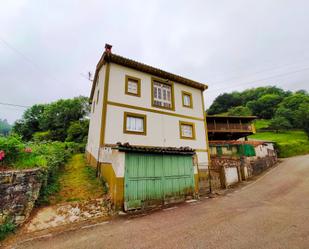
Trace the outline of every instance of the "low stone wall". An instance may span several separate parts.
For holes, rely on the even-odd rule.
[[[276,164],[277,160],[277,157],[273,157],[267,156],[266,157],[260,158],[254,158],[250,160],[244,160],[245,164],[243,164],[247,166],[249,174],[249,178],[251,176],[257,175],[261,173],[267,169],[267,168],[271,167]]]
[[[241,160],[237,157],[231,157],[225,156],[227,157],[211,157],[211,169],[210,167],[211,180],[212,190],[220,189],[221,188],[225,188],[233,184],[235,182],[230,182],[229,171],[231,171],[227,168],[235,169],[237,174],[237,178],[238,176],[240,182],[242,180],[241,179],[238,175],[240,172]]]
[[[259,174],[266,170],[267,168],[271,167],[276,164],[277,160],[277,156],[267,156],[262,158],[258,157],[227,157],[229,156],[217,157],[213,156],[211,159],[211,166],[210,171],[212,178],[211,177],[212,183],[212,189],[225,188],[235,183],[240,182],[243,180],[246,180],[251,177]],[[236,171],[238,175],[238,180],[237,182]],[[227,168],[233,168],[236,170],[229,169]]]
[[[17,225],[21,225],[29,216],[39,195],[40,189],[42,184],[43,176],[43,172],[39,169],[29,169],[25,170],[20,170],[0,171],[0,224],[2,224],[6,219],[8,217],[12,218],[14,223]]]

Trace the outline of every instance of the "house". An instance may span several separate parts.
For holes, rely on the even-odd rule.
[[[234,116],[214,115],[208,115],[206,116],[208,132],[209,140],[236,140],[240,138],[246,137],[257,132],[253,123],[253,121],[258,117],[254,116]]]
[[[208,165],[209,159],[203,95],[203,91],[207,89],[207,85],[188,79],[112,53],[112,46],[106,43],[105,50],[97,65],[90,96],[91,110],[89,131],[86,152],[89,163],[97,168],[99,175],[105,179],[108,184],[112,200],[116,207],[128,210],[173,202],[189,198],[208,188]]]
[[[225,188],[259,174],[268,168],[274,165],[277,161],[277,156],[273,142],[267,141],[259,141],[251,140],[247,141],[241,140],[214,140],[209,142],[211,160],[210,172],[212,180],[212,188],[217,189],[222,187]]]

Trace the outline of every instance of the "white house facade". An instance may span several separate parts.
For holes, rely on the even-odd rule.
[[[111,45],[106,45],[106,49],[97,66],[90,97],[91,107],[90,124],[86,152],[88,161],[94,166],[98,168],[99,173],[107,182],[115,204],[127,210],[152,205],[158,202],[168,202],[172,200],[184,198],[188,195],[197,194],[199,190],[198,183],[206,180],[209,160],[207,134],[203,96],[203,91],[208,88],[205,85],[111,53]]]

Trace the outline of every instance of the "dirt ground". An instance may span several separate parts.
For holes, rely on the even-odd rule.
[[[147,248],[184,248],[253,249],[257,248],[290,249],[309,249],[309,155],[285,159],[282,163],[268,172],[257,180],[221,197],[192,202],[155,212],[148,215],[133,217],[127,216],[121,217],[105,222],[83,227],[74,231],[57,234],[47,234],[40,239],[29,240],[25,242],[19,237],[11,248],[47,248],[51,249],[56,248]]]

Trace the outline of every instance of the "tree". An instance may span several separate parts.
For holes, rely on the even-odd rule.
[[[238,92],[234,92],[232,93],[227,93],[221,94],[215,99],[213,103],[208,110],[207,113],[211,115],[213,114],[217,114],[225,112],[227,112],[229,108],[236,106],[238,106],[242,104],[242,101],[239,93]]]
[[[208,110],[208,114],[218,114],[227,112],[230,108],[240,106],[246,106],[250,109],[253,115],[255,111],[246,103],[253,101],[252,103],[254,104],[261,98],[266,95],[279,96],[281,100],[286,97],[290,96],[292,93],[289,91],[284,91],[284,90],[274,86],[269,86],[265,87],[261,87],[248,89],[242,92],[236,92],[220,94],[214,101]]]
[[[231,116],[248,116],[252,115],[251,111],[248,107],[242,106],[235,106],[237,107],[233,107],[228,110],[228,115]]]
[[[66,141],[70,142],[72,141],[80,143],[85,143],[87,139],[89,126],[89,120],[87,119],[85,120],[83,120],[71,122],[71,124],[68,129],[67,132],[67,136]]]
[[[252,113],[260,118],[269,119],[273,117],[277,108],[279,103],[282,101],[283,97],[275,94],[268,94],[264,95],[258,99],[253,101],[248,101],[247,106],[251,111],[252,109]]]
[[[55,140],[64,141],[67,136],[67,131],[71,123],[71,122],[81,120],[89,114],[89,109],[88,98],[84,97],[75,97],[77,98],[63,100],[59,100],[48,105],[45,110],[40,121],[40,129],[43,131],[50,130],[52,135],[52,139]]]
[[[39,125],[40,127],[40,123],[43,114],[47,105],[41,104],[36,104],[38,105],[34,105],[25,111],[22,117],[22,119],[16,121],[13,127],[13,131],[18,134],[21,135],[23,139],[29,141],[32,137],[33,133],[38,132],[36,131],[41,131]]]
[[[62,99],[52,103],[43,105],[35,105],[25,111],[21,120],[16,121],[13,128],[15,133],[20,134],[24,140],[31,140],[34,134],[37,134],[35,138],[42,136],[49,139],[53,140],[64,141],[67,137],[67,131],[71,124],[71,122],[83,120],[89,114],[90,108],[88,102],[88,98],[80,96],[72,99],[68,99],[64,100]]]
[[[302,124],[297,114],[297,111],[302,104],[309,104],[309,95],[304,91],[297,91],[297,92],[283,99],[284,100],[280,103],[276,113],[277,116],[282,116],[286,118],[287,118],[294,128],[302,128]]]
[[[289,121],[285,118],[280,116],[277,116],[272,119],[271,120],[269,126],[270,129],[274,129],[278,134],[278,131],[283,130],[291,129],[292,127]]]
[[[300,122],[302,127],[306,133],[309,140],[309,103],[302,103],[299,107],[296,114]]]
[[[0,119],[0,135],[4,135],[5,136],[9,135],[9,134],[11,130],[11,126],[6,119]]]

